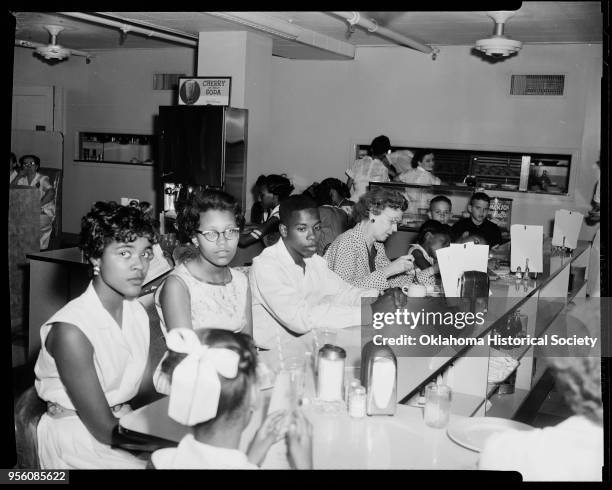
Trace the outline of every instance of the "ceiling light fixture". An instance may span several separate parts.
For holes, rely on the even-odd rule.
[[[53,25],[46,25],[45,28],[51,35],[51,44],[44,46],[40,46],[35,49],[36,54],[48,60],[54,59],[57,60],[61,60],[69,58],[71,54],[71,50],[58,45],[56,42],[57,35],[64,30],[64,27]]]
[[[477,40],[475,47],[478,50],[482,51],[485,55],[498,58],[509,56],[519,51],[522,46],[522,42],[510,39],[503,35],[504,23],[510,18],[515,15],[516,11],[493,11],[486,14],[493,19],[495,23],[494,35],[488,38]]]

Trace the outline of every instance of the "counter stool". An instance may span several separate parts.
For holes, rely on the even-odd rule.
[[[47,411],[47,406],[45,402],[39,398],[33,385],[24,392],[18,398],[15,405],[15,437],[16,443],[17,465],[17,469],[40,469],[40,465],[38,457],[37,432],[37,426],[41,417]]]

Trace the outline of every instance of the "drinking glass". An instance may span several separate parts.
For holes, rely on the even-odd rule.
[[[443,385],[432,384],[426,387],[424,415],[424,421],[429,427],[438,428],[443,428],[448,424],[450,416],[450,409],[452,397],[452,393],[449,386]]]
[[[289,394],[290,402],[290,406],[292,411],[298,408],[301,404],[304,394],[306,366],[306,360],[305,356],[291,356],[283,360],[283,366],[281,371],[287,373],[289,380],[289,386],[290,390]]]

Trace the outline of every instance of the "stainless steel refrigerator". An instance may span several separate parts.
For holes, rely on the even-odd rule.
[[[219,106],[180,106],[159,106],[159,138],[160,176],[162,192],[167,183],[181,184],[182,188],[220,188],[233,195],[245,210],[246,198],[247,132],[248,110]]]

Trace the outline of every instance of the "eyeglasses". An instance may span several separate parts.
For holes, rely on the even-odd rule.
[[[36,165],[37,164],[33,161],[27,161],[23,163],[23,167],[32,167]]]
[[[204,231],[196,230],[196,232],[204,237],[207,241],[212,242],[217,242],[222,233],[226,240],[232,240],[238,238],[240,230],[237,226],[234,228],[229,228],[220,233],[214,230],[206,230]]]

